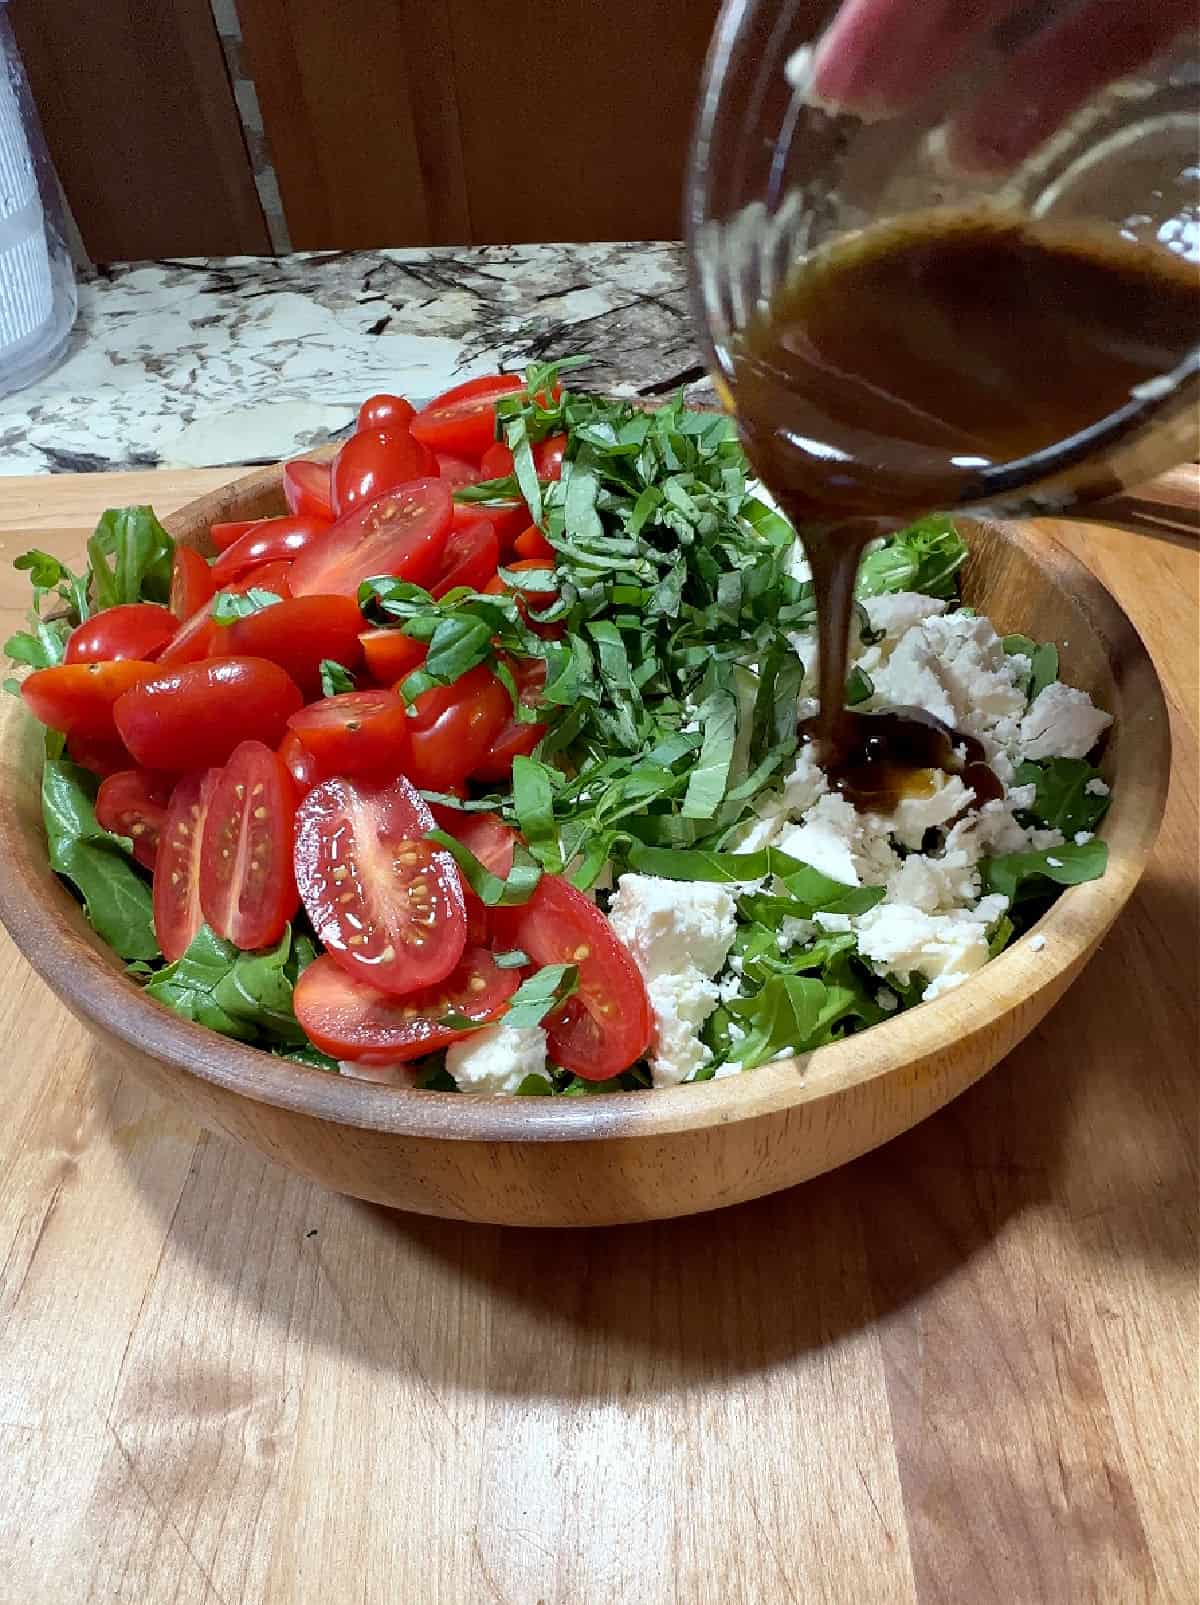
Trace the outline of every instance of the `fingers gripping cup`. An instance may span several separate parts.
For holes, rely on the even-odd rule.
[[[76,312],[76,292],[69,254],[65,243],[60,195],[4,8],[0,0],[0,395],[19,389],[43,375],[63,355]]]

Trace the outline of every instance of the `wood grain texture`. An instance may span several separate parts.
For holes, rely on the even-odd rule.
[[[0,1601],[301,1605],[308,1600],[534,1605],[761,1605],[779,1602],[1181,1602],[1197,1597],[1196,1012],[1197,554],[1097,528],[1054,527],[1120,597],[1156,658],[1170,704],[1176,756],[1166,819],[1149,873],[1073,991],[993,1074],[915,1130],[842,1170],[775,1197],[692,1220],[579,1233],[477,1227],[388,1212],[322,1191],[213,1136],[146,1091],[60,1007],[0,937],[3,1123],[0,1127]],[[7,555],[32,523],[10,512],[37,497],[41,541],[67,557],[114,488],[91,480],[5,481],[0,520]],[[211,475],[157,475],[161,511],[209,488]],[[5,628],[23,605],[23,580],[0,576]]]
[[[164,5],[108,0],[101,6],[80,6],[72,0],[14,0],[12,19],[47,135],[47,141],[90,257],[100,262],[189,254],[269,253],[270,244],[208,0],[176,0]]]

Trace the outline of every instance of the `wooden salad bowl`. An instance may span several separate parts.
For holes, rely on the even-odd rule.
[[[1003,630],[1055,641],[1063,648],[1064,676],[1115,716],[1100,766],[1114,796],[1102,830],[1111,854],[1104,878],[1065,890],[1037,927],[1037,947],[1027,934],[961,987],[848,1040],[736,1076],[691,1086],[593,1098],[496,1098],[404,1090],[345,1078],[285,1061],[203,1030],[145,996],[95,934],[48,864],[40,808],[41,731],[17,699],[4,699],[0,769],[0,916],[32,965],[64,1002],[132,1069],[206,1125],[333,1189],[404,1210],[468,1220],[542,1226],[597,1225],[686,1215],[763,1196],[841,1165],[921,1121],[967,1088],[1014,1048],[1063,995],[1129,898],[1152,850],[1164,810],[1170,761],[1167,709],[1151,659],[1122,609],[1090,573],[1035,525],[962,522],[972,553],[964,572],[964,594]],[[166,521],[175,537],[204,551],[210,522],[284,512],[279,469],[269,467],[190,504]]]

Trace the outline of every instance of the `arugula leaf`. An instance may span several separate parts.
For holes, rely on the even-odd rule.
[[[1035,784],[1036,796],[1031,812],[1038,823],[1048,828],[1055,828],[1069,838],[1082,831],[1094,831],[1107,811],[1111,799],[1108,794],[1095,795],[1086,790],[1089,784],[1101,778],[1098,769],[1085,759],[1054,758],[1039,762],[1026,760],[1016,768],[1014,785]]]
[[[91,595],[96,609],[137,601],[168,602],[175,543],[159,522],[150,506],[131,506],[105,510],[87,547],[91,570]]]
[[[95,780],[88,772],[62,758],[47,758],[43,771],[42,803],[50,866],[73,884],[83,901],[85,914],[101,938],[125,960],[147,960],[158,956],[159,950],[153,927],[150,887],[132,861],[131,842],[104,831],[96,821],[94,810]]]
[[[215,623],[225,624],[251,615],[281,602],[282,598],[278,594],[262,589],[252,587],[243,592],[225,591],[218,592],[212,604],[211,616]]]
[[[87,595],[88,575],[78,576],[51,554],[35,547],[14,560],[14,569],[28,572],[33,586],[33,601],[30,616],[31,630],[16,632],[5,641],[3,650],[12,661],[38,669],[54,666],[62,662],[68,637],[77,624],[89,616],[90,609]],[[52,598],[60,610],[49,618],[42,617],[42,607],[47,598]]]
[[[319,668],[322,696],[327,697],[353,692],[355,688],[355,680],[348,670],[342,664],[330,659],[322,659]]]
[[[274,949],[244,953],[203,925],[182,957],[155,973],[145,986],[146,993],[185,1017],[232,1038],[250,1042],[262,1040],[315,1054],[295,1018],[292,1005],[293,988],[300,972],[315,954],[311,941],[289,928]]]
[[[548,965],[541,968],[523,982],[514,994],[502,1019],[503,1024],[515,1029],[540,1025],[544,1017],[571,996],[578,989],[578,969],[572,965]]]
[[[726,1013],[744,1027],[744,1036],[730,1042],[726,1059],[748,1069],[787,1051],[799,1054],[832,1039],[836,1025],[855,1017],[872,1024],[883,1013],[867,997],[862,985],[832,985],[813,977],[787,974],[772,976],[754,997],[734,1000],[725,1005]]]
[[[1108,849],[1104,840],[1096,839],[1086,844],[1069,843],[1042,851],[1019,852],[981,861],[980,868],[984,891],[991,893],[1003,893],[1013,903],[1048,893],[1048,882],[1062,886],[1070,886],[1100,878],[1107,867]]]
[[[336,1074],[340,1074],[338,1062],[306,1042],[301,1044],[285,1044],[273,1046],[269,1050],[273,1055],[290,1061]]]
[[[1020,634],[1012,634],[1002,638],[1002,645],[1006,654],[1010,656],[1018,655],[1026,657],[1030,660],[1030,672],[1022,677],[1021,685],[1032,703],[1044,688],[1057,679],[1059,671],[1059,656],[1057,648],[1053,643],[1037,643],[1030,637]]]
[[[484,866],[465,844],[445,831],[435,828],[426,832],[425,839],[443,848],[452,855],[472,890],[486,906],[515,906],[528,902],[537,888],[542,872],[518,843],[515,849],[513,864],[508,876],[502,879]]]

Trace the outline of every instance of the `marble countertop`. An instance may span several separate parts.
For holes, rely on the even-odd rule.
[[[296,254],[279,258],[192,259],[113,265],[80,283],[80,313],[66,359],[40,383],[0,400],[0,474],[18,474],[256,463],[291,455],[348,427],[362,398],[381,389],[403,393],[417,402],[466,377],[536,359],[588,352],[597,362],[579,380],[605,393],[651,395],[706,388],[689,317],[683,249],[673,242],[410,249]]]

